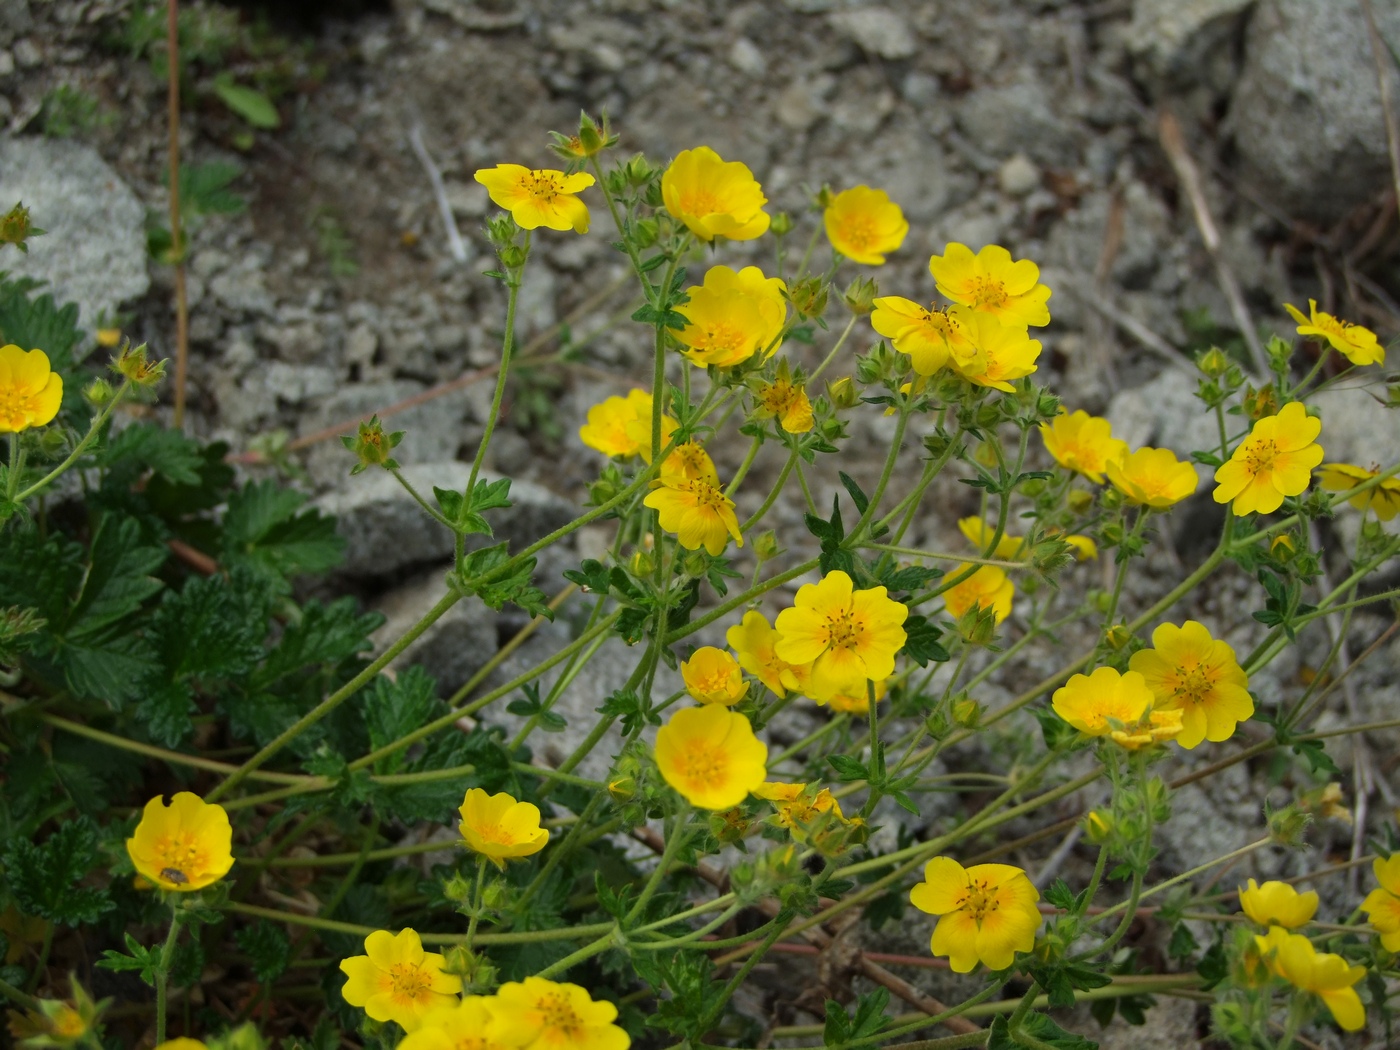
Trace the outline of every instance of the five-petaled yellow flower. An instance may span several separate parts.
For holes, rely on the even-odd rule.
[[[866,265],[882,265],[886,260],[886,255],[899,249],[910,228],[900,208],[884,191],[860,185],[836,194],[824,210],[823,221],[828,239],[837,252],[855,262]]]
[[[758,353],[771,354],[780,344],[788,308],[784,282],[779,278],[765,276],[760,268],[750,265],[736,272],[728,266],[716,265],[706,272],[702,285],[687,287],[689,301],[674,308],[690,323],[673,335],[685,348],[684,355],[699,367],[730,367],[741,363]]]
[[[461,990],[461,978],[443,972],[444,960],[441,954],[424,952],[418,932],[407,927],[397,935],[381,930],[369,934],[365,941],[366,954],[341,960],[340,969],[348,978],[341,992],[349,1005],[364,1008],[369,1017],[378,1021],[395,1021],[407,1032],[415,1031],[431,1009],[454,1005]]]
[[[809,432],[814,426],[813,409],[803,386],[792,382],[785,369],[772,382],[760,382],[754,394],[755,406],[754,417],[759,419],[776,418],[784,431],[796,434]]]
[[[943,256],[931,256],[929,266],[940,293],[954,302],[994,317],[1008,326],[1044,326],[1049,324],[1050,317],[1047,302],[1052,290],[1039,282],[1039,267],[1030,260],[1013,261],[1006,248],[989,244],[975,254],[965,245],[954,242],[947,245]]]
[[[585,988],[569,983],[559,983],[531,975],[520,982],[508,982],[500,986],[489,1006],[493,1018],[484,1035],[494,1043],[522,1050],[628,1050],[630,1038],[625,1030],[613,1023],[617,1016],[617,1008],[608,1001],[594,1001]]]
[[[723,705],[712,704],[678,710],[657,732],[654,750],[658,768],[668,784],[696,808],[720,811],[736,806],[766,778],[767,745],[757,739],[747,718]]]
[[[701,146],[678,154],[663,174],[661,184],[663,201],[667,211],[683,223],[698,237],[708,242],[719,236],[735,240],[755,239],[768,231],[771,217],[762,210],[767,200],[751,170],[741,162],[725,162],[709,147]]]
[[[968,362],[978,354],[967,332],[969,311],[961,307],[927,309],[912,301],[898,296],[885,296],[874,299],[871,323],[876,332],[890,340],[895,350],[910,357],[913,369],[919,376],[931,376],[955,360]]]
[[[519,801],[506,792],[490,795],[481,788],[467,789],[459,811],[462,818],[458,829],[469,848],[489,859],[497,868],[504,869],[506,860],[522,858],[540,852],[548,842],[550,832],[540,826],[541,813],[533,803]]]
[[[1301,335],[1318,337],[1319,341],[1325,341],[1355,365],[1385,364],[1385,349],[1379,344],[1375,333],[1364,327],[1341,320],[1328,313],[1319,311],[1315,300],[1309,299],[1310,316],[1306,316],[1292,304],[1284,304],[1285,308],[1298,324],[1297,332]]]
[[[775,648],[778,657],[793,664],[813,663],[808,694],[815,699],[827,699],[835,693],[862,688],[866,679],[882,680],[894,671],[894,657],[907,640],[903,625],[909,613],[906,606],[888,598],[885,586],[854,591],[852,580],[843,570],[828,572],[820,583],[803,585],[796,593],[794,607],[782,610],[775,623],[779,638]]]
[[[1204,740],[1215,742],[1227,740],[1234,734],[1237,724],[1253,716],[1254,704],[1248,690],[1248,678],[1239,665],[1232,647],[1222,640],[1213,639],[1205,626],[1189,619],[1180,627],[1167,623],[1158,626],[1152,634],[1153,648],[1137,651],[1130,659],[1130,670],[1140,675],[1152,693],[1157,709],[1181,709],[1183,729],[1178,744],[1192,750]]]
[[[690,696],[702,704],[734,705],[746,695],[749,686],[743,679],[741,666],[732,655],[715,647],[705,646],[697,649],[688,660],[679,665],[686,690]]]
[[[1285,497],[1300,495],[1309,487],[1312,471],[1324,458],[1324,449],[1315,442],[1321,430],[1321,420],[1308,416],[1302,402],[1289,402],[1276,414],[1259,419],[1247,437],[1235,449],[1230,459],[1215,471],[1217,486],[1212,495],[1217,503],[1233,503],[1233,511],[1238,517],[1253,513],[1271,513],[1280,507]]]
[[[1039,429],[1047,450],[1060,466],[1082,475],[1097,484],[1103,484],[1105,471],[1110,463],[1127,455],[1127,443],[1112,436],[1111,425],[1107,419],[1091,416],[1083,410],[1077,410],[1072,413],[1062,412],[1051,421],[1041,423]]]
[[[1375,487],[1351,497],[1348,502],[1356,509],[1364,511],[1369,508],[1381,522],[1388,522],[1400,514],[1400,479],[1392,476],[1378,483]],[[1328,491],[1345,491],[1380,474],[1380,469],[1366,469],[1352,464],[1330,463],[1322,466],[1319,471],[1319,486]]]
[[[231,851],[231,827],[226,811],[219,805],[206,802],[191,792],[178,792],[167,807],[162,796],[153,798],[147,804],[133,836],[126,841],[127,851],[138,873],[153,884],[165,890],[188,892],[199,890],[219,880],[229,871],[233,863]]]
[[[1137,726],[1152,707],[1153,697],[1142,674],[1131,670],[1123,674],[1111,667],[1098,667],[1090,675],[1076,674],[1052,696],[1052,706],[1057,714],[1076,729],[1089,736],[1108,736],[1121,726]]]
[[[966,868],[950,857],[938,856],[927,862],[923,881],[912,888],[909,898],[917,909],[940,917],[931,938],[931,952],[936,956],[947,956],[953,972],[969,973],[980,961],[993,970],[1004,970],[1012,964],[1016,952],[1031,952],[1041,917],[1036,905],[1040,895],[1022,868],[1001,864],[981,864]]]
[[[819,817],[828,813],[838,820],[845,820],[838,801],[825,786],[820,789],[801,783],[766,782],[754,788],[751,794],[774,804],[777,825],[791,829],[811,824]]]
[[[1330,953],[1319,953],[1306,936],[1290,933],[1281,927],[1273,925],[1266,936],[1255,936],[1254,941],[1269,971],[1303,991],[1315,994],[1322,1000],[1340,1027],[1347,1031],[1359,1031],[1365,1024],[1365,1010],[1354,987],[1366,974],[1366,968],[1348,964],[1342,956]]]
[[[744,546],[733,502],[720,487],[716,479],[704,478],[681,479],[663,477],[658,486],[647,495],[643,504],[658,511],[658,518],[662,529],[676,534],[681,546],[691,551],[704,547],[711,556],[719,556],[724,550],[729,538],[733,538],[737,546]]]
[[[1390,952],[1400,952],[1400,853],[1394,853],[1388,859],[1377,858],[1373,863],[1373,872],[1379,885],[1368,894],[1361,907],[1368,916],[1371,926],[1378,932],[1382,946]]]
[[[35,349],[27,352],[12,343],[0,347],[0,433],[16,433],[31,427],[47,425],[57,415],[62,399],[62,378],[51,370],[49,359],[42,350]]]
[[[1025,326],[1000,323],[993,315],[969,311],[960,318],[963,329],[972,348],[970,357],[950,351],[949,364],[958,374],[972,383],[1007,392],[1013,392],[1011,381],[1034,373],[1037,369],[1036,363],[1042,350],[1041,342],[1030,337]],[[967,308],[954,307],[950,312]]]
[[[579,437],[585,445],[609,456],[623,457],[641,454],[644,450],[649,460],[653,399],[650,393],[636,387],[625,396],[612,396],[588,409],[586,424],[579,431]],[[672,432],[678,424],[671,417],[663,417],[663,441],[667,439],[666,423]]]
[[[586,173],[567,174],[557,170],[532,170],[517,164],[500,164],[493,168],[476,171],[474,180],[485,186],[492,201],[500,207],[510,212],[517,225],[527,230],[543,227],[560,231],[572,229],[579,234],[588,232],[590,220],[587,206],[577,197],[578,193],[594,184],[594,177]]]
[[[718,475],[712,459],[702,446],[694,440],[679,443],[662,464],[659,476],[663,482],[675,482],[704,479],[714,484],[718,482]],[[665,440],[669,443],[669,434]]]
[[[1013,560],[1018,556],[1024,544],[1024,539],[1003,533],[994,549],[987,550],[996,530],[984,521],[981,517],[971,516],[958,520],[958,528],[968,541],[985,557],[1003,560]]]
[[[485,1034],[494,1017],[491,1007],[496,996],[467,995],[455,1004],[432,1007],[422,1016],[421,1025],[399,1042],[396,1050],[510,1050],[510,1044],[491,1039]]]
[[[1263,927],[1277,926],[1292,929],[1302,926],[1312,919],[1318,908],[1319,896],[1315,890],[1301,893],[1287,883],[1271,880],[1259,885],[1254,878],[1249,878],[1246,887],[1239,890],[1240,908],[1250,920]]]
[[[998,566],[983,565],[942,594],[947,613],[954,618],[960,618],[974,607],[993,610],[994,623],[998,625],[1008,617],[1012,609],[1014,585],[1005,572]],[[949,578],[961,575],[969,569],[972,565],[960,563],[949,569]]]
[[[776,655],[777,632],[762,613],[752,609],[744,615],[740,623],[727,628],[726,641],[735,652],[741,667],[756,677],[779,698],[784,698],[789,690],[799,690],[799,681],[791,665]]]
[[[1193,465],[1189,462],[1179,461],[1170,449],[1144,447],[1106,464],[1105,471],[1109,481],[1129,502],[1159,510],[1168,508],[1193,494],[1199,486],[1199,478]]]

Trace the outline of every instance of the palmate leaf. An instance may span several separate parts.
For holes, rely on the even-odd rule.
[[[298,513],[308,497],[294,490],[279,487],[273,480],[251,483],[230,497],[224,518],[223,563],[229,566],[247,568],[281,593],[290,593],[291,579],[299,575],[325,572],[337,566],[343,556],[345,540],[336,533],[334,520],[315,510]]]
[[[83,338],[78,328],[79,308],[75,302],[57,306],[51,295],[46,293],[35,296],[30,294],[42,286],[42,282],[26,277],[12,277],[0,271],[0,341],[18,344],[24,349],[43,348],[55,371],[66,372],[78,363],[73,352]]]
[[[4,852],[5,879],[22,912],[70,926],[93,922],[115,905],[104,890],[79,885],[98,864],[98,829],[90,819],[82,817],[64,822],[40,847],[27,839],[15,839]]]
[[[124,428],[113,437],[97,456],[98,466],[119,471],[125,475],[137,475],[149,470],[176,484],[193,486],[200,483],[200,472],[204,459],[203,445],[180,432],[151,424],[138,423]]]

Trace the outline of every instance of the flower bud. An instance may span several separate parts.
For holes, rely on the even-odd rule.
[[[1111,648],[1116,651],[1122,650],[1132,638],[1132,634],[1124,624],[1117,624],[1107,629],[1105,633],[1105,643]]]
[[[960,636],[970,645],[987,645],[995,638],[996,632],[995,610],[991,608],[984,609],[979,605],[974,605],[959,618],[957,628]]]
[[[634,243],[639,249],[646,249],[655,244],[659,235],[659,223],[654,219],[641,219],[632,224],[630,228],[631,236]]]
[[[1279,561],[1286,562],[1292,559],[1296,552],[1296,547],[1292,537],[1287,533],[1281,533],[1273,539],[1270,545],[1270,554]]]
[[[708,557],[698,550],[687,555],[683,561],[683,569],[686,575],[694,579],[699,579],[705,576],[708,566]]]
[[[111,386],[105,379],[98,377],[92,381],[85,392],[86,399],[95,407],[102,408],[112,399],[114,392]]]
[[[833,381],[828,381],[826,385],[826,394],[836,409],[850,409],[859,403],[860,395],[851,377],[841,377]]]
[[[654,562],[651,554],[647,551],[639,550],[633,554],[629,568],[633,574],[641,579],[650,576],[654,569]]]
[[[635,778],[629,775],[616,777],[608,782],[607,789],[610,796],[616,803],[624,803],[630,801],[636,794],[636,783]]]
[[[1090,810],[1085,819],[1085,834],[1090,843],[1097,845],[1102,845],[1108,841],[1114,831],[1115,823],[1111,811],[1100,809]]]
[[[501,263],[509,270],[518,270],[523,267],[528,257],[528,251],[524,247],[514,244],[510,244],[501,248],[498,253]]]
[[[27,253],[27,239],[31,237],[41,235],[45,232],[32,226],[30,220],[30,211],[22,203],[18,203],[0,218],[0,245],[13,244],[22,252]]]
[[[1226,355],[1220,348],[1213,346],[1208,350],[1201,353],[1197,356],[1196,364],[1199,370],[1208,377],[1215,378],[1222,376],[1229,367],[1230,362]]]
[[[963,728],[970,729],[975,729],[980,723],[982,712],[982,705],[970,698],[964,698],[954,703],[952,710],[953,717],[957,724]]]
[[[488,238],[493,247],[499,252],[506,247],[512,245],[519,229],[511,215],[507,213],[503,213],[488,220],[487,225]]]
[[[134,385],[145,388],[153,388],[165,375],[165,360],[153,361],[149,359],[145,342],[132,349],[128,341],[123,347],[113,365],[115,369]]]
[[[843,296],[844,303],[852,313],[861,316],[869,314],[873,311],[873,300],[879,295],[877,283],[871,278],[863,276],[856,278],[847,288]]]
[[[792,218],[785,212],[779,212],[772,217],[770,224],[770,231],[776,236],[781,237],[787,235],[795,227]]]
[[[1093,502],[1093,494],[1083,489],[1071,489],[1068,494],[1067,501],[1070,510],[1077,514],[1084,514],[1089,509]]]
[[[828,287],[819,277],[808,277],[796,283],[790,293],[791,301],[798,312],[808,317],[820,318],[826,310],[828,298]]]
[[[768,561],[783,552],[774,531],[767,530],[752,539],[752,549],[755,556],[760,562]]]
[[[829,208],[836,196],[831,189],[829,185],[823,184],[822,188],[813,196],[813,204],[817,210],[824,211]]]
[[[1279,410],[1278,396],[1273,384],[1267,384],[1261,388],[1256,389],[1251,385],[1246,388],[1243,400],[1243,406],[1247,417],[1253,423],[1262,418],[1276,414]]]

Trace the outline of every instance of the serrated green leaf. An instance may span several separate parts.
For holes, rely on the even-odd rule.
[[[70,926],[93,922],[115,906],[105,890],[80,885],[99,862],[97,826],[87,817],[63,822],[41,847],[26,839],[13,840],[4,853],[5,879],[20,909],[25,913]]]
[[[250,965],[256,978],[264,984],[274,981],[284,973],[291,959],[290,943],[286,933],[281,927],[264,920],[252,925],[241,928],[235,932],[235,939],[241,950],[250,956]]]
[[[336,533],[334,520],[315,510],[297,513],[307,498],[302,494],[269,481],[251,483],[230,497],[224,519],[224,563],[231,567],[244,566],[269,583],[280,593],[290,593],[291,579],[299,575],[321,573],[336,567],[344,556],[345,540]]]

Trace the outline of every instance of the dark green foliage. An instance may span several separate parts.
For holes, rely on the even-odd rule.
[[[279,926],[263,921],[250,926],[243,927],[236,931],[235,939],[240,949],[250,957],[250,967],[259,981],[264,983],[274,981],[285,971],[291,959],[290,941],[284,930]]]
[[[56,306],[51,294],[30,295],[43,284],[31,278],[10,276],[0,271],[0,341],[19,345],[24,350],[43,349],[48,357],[52,368],[66,375],[80,360],[73,355],[82,337],[78,329],[79,307],[73,303]]]
[[[247,568],[279,593],[289,593],[292,579],[297,575],[322,573],[337,566],[343,556],[344,540],[336,533],[334,521],[315,510],[298,513],[307,499],[303,494],[284,488],[270,481],[250,483],[230,497],[223,521],[222,563],[231,568]]]
[[[16,902],[25,913],[70,926],[94,922],[114,905],[105,891],[80,885],[98,864],[98,829],[90,819],[83,817],[64,823],[40,846],[25,838],[12,839],[3,856],[6,883]]]

